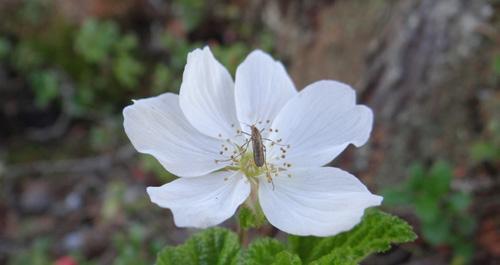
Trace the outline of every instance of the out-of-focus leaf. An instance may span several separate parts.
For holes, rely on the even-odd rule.
[[[170,70],[163,64],[158,64],[155,68],[153,76],[152,87],[152,91],[156,94],[164,93],[164,92],[168,91],[172,91],[176,89],[177,88],[172,87],[172,78],[173,80]]]
[[[438,218],[440,212],[439,205],[439,201],[434,198],[425,194],[423,195],[417,196],[414,201],[415,205],[414,205],[416,213],[420,219],[421,219],[425,222],[431,222],[437,218]]]
[[[384,199],[384,201],[383,201],[385,205],[393,206],[398,205],[407,205],[413,203],[413,199],[414,200],[412,191],[404,190],[402,189],[400,190],[396,188],[394,189],[388,189],[382,192],[382,195]]]
[[[438,218],[431,222],[422,225],[422,231],[424,239],[433,245],[440,245],[445,243],[449,236],[451,231],[452,225],[449,219],[442,217],[444,218]]]
[[[453,173],[450,164],[440,161],[435,163],[431,168],[429,173],[430,177],[430,181],[428,182],[427,189],[427,193],[435,197],[435,198],[439,198],[446,194],[449,191]]]
[[[492,143],[482,142],[477,142],[472,146],[471,151],[471,155],[472,159],[478,162],[483,161],[491,161],[497,159],[500,155],[500,148],[499,148]]]
[[[46,106],[59,95],[59,84],[58,79],[55,73],[51,71],[36,71],[31,76],[31,84],[35,94],[35,103],[40,107],[44,107]]]
[[[124,54],[117,57],[114,62],[113,72],[120,84],[127,88],[133,88],[137,86],[140,76],[144,71],[143,67],[140,62],[136,60],[130,56]]]
[[[461,212],[465,210],[470,206],[472,199],[470,195],[464,192],[458,192],[450,194],[449,201],[450,205],[453,210],[457,212]]]
[[[85,58],[89,63],[101,63],[108,58],[114,44],[119,38],[118,26],[114,22],[108,21],[100,21],[93,19],[87,19],[84,23],[77,35],[75,45],[75,50]]]
[[[407,183],[407,189],[411,191],[415,191],[422,190],[425,186],[425,181],[426,173],[425,169],[421,164],[417,163],[412,165],[411,166],[409,170],[410,176]]]
[[[12,47],[8,40],[6,38],[0,37],[0,60],[2,60],[7,57],[7,56],[10,52]]]
[[[500,54],[496,54],[493,58],[492,66],[494,73],[498,76],[500,76]]]

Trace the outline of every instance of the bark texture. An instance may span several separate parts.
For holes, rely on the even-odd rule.
[[[291,68],[292,75],[299,87],[320,79],[336,79],[352,84],[357,89],[359,100],[375,109],[376,125],[369,146],[354,152],[354,169],[374,177],[375,182],[380,185],[397,182],[404,178],[409,164],[415,161],[425,161],[431,158],[442,158],[460,162],[467,159],[468,142],[478,133],[478,118],[474,107],[480,87],[478,80],[476,55],[481,47],[480,29],[492,12],[486,0],[460,0],[354,1],[339,0],[314,4],[297,1],[292,4],[269,3],[263,19],[277,34],[283,56],[293,58]]]

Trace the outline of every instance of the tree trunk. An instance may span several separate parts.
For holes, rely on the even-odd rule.
[[[487,0],[418,0],[390,1],[339,0],[326,2],[295,2],[288,4],[269,3],[263,18],[278,37],[278,51],[283,57],[291,59],[291,74],[300,88],[318,79],[335,79],[351,84],[357,89],[359,101],[372,107],[375,113],[375,127],[369,145],[353,152],[353,169],[362,176],[372,177],[379,186],[400,181],[406,176],[408,166],[413,162],[439,158],[452,160],[458,164],[466,161],[470,140],[477,135],[481,125],[478,116],[476,103],[481,79],[476,73],[480,62],[476,56],[481,43],[479,31],[492,12]]]

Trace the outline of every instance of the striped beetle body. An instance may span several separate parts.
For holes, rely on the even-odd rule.
[[[265,148],[263,144],[262,137],[262,136],[259,130],[256,126],[252,125],[251,126],[251,139],[253,152],[253,156],[255,164],[257,167],[261,167],[265,165]]]

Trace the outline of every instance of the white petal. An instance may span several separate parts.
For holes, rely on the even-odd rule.
[[[202,49],[197,49],[189,53],[183,76],[180,92],[180,106],[188,121],[197,129],[203,133],[213,137],[219,137],[219,134],[225,139],[233,137],[239,127],[239,123],[237,119],[234,98],[234,85],[231,77],[227,70],[215,59],[208,47]]]
[[[267,54],[259,50],[255,50],[240,64],[236,71],[235,88],[235,96],[238,118],[242,124],[242,128],[246,128],[245,124],[249,125],[258,124],[259,121],[268,127],[271,126],[266,121],[272,122],[281,109],[291,97],[297,94],[296,90],[293,83],[282,64]]]
[[[363,145],[367,140],[371,132],[373,120],[373,113],[367,106],[355,104],[355,92],[350,86],[334,81],[319,81],[308,86],[286,104],[277,117],[272,127],[280,131],[269,135],[271,139],[282,139],[281,143],[290,147],[286,155],[286,162],[296,166],[321,166],[326,164],[336,157],[347,145],[351,143],[357,146]],[[271,148],[268,158],[278,158],[280,154],[279,148]],[[282,164],[283,160],[274,163]]]
[[[125,131],[135,148],[140,152],[153,155],[169,171],[176,175],[183,176],[198,176],[203,175],[226,166],[229,162],[224,162],[215,163],[216,159],[222,160],[224,158],[219,154],[221,147],[221,141],[198,132],[185,118],[179,106],[179,97],[171,93],[167,93],[156,97],[136,100],[133,105],[128,106],[123,110]]]
[[[279,229],[288,233],[296,235],[332,236],[352,228],[360,221],[366,208],[380,205],[382,197],[371,194],[359,180],[350,174],[337,168],[327,167],[320,167],[316,168],[299,168],[288,171],[291,177],[287,177],[287,172],[273,178],[274,186],[266,181],[260,181],[259,190],[259,200],[264,213],[270,223]]]
[[[204,228],[216,225],[230,218],[235,212],[239,205],[245,201],[250,192],[250,185],[242,173],[227,171],[213,173],[208,175],[194,178],[182,178],[175,180],[160,187],[148,187],[147,191],[150,197],[151,201],[162,207],[171,209],[173,213],[175,224],[180,227],[189,227]]]

